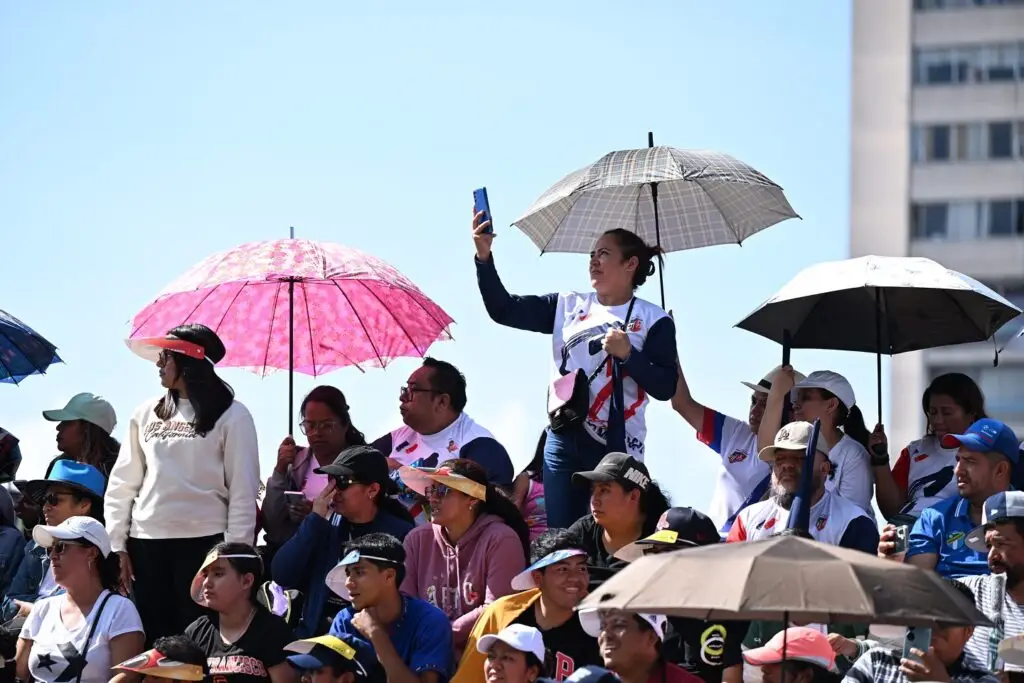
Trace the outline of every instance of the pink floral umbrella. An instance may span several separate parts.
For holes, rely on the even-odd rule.
[[[217,332],[228,350],[220,365],[245,368],[263,376],[277,370],[297,371],[315,376],[350,365],[384,367],[395,357],[422,357],[434,341],[452,339],[448,328],[454,320],[394,267],[366,253],[337,244],[300,239],[285,239],[250,243],[207,257],[168,286],[132,320],[131,339],[161,336],[174,326],[201,322]],[[289,415],[292,407],[291,377],[289,383]]]

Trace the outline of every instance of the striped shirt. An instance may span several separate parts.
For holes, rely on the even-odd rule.
[[[1024,634],[1024,609],[1005,591],[1005,575],[997,574],[979,575],[957,579],[974,592],[976,607],[994,623],[994,627],[977,626],[972,637],[965,646],[965,659],[973,668],[982,668],[989,671],[1024,671],[1024,667],[1005,663],[998,655],[998,644],[1002,639]]]
[[[875,647],[860,656],[843,679],[844,683],[906,683],[909,679],[900,671],[901,653],[886,647]],[[966,662],[966,655],[946,670],[952,683],[998,683],[998,678],[983,670],[974,668]]]

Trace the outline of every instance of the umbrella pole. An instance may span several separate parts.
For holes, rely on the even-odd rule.
[[[882,352],[881,329],[882,310],[881,309],[881,288],[875,288],[875,325],[876,347],[876,377],[877,391],[878,423],[883,424],[882,401]]]
[[[292,423],[294,412],[294,279],[289,279],[289,284],[288,288],[289,296],[288,321],[289,341],[288,378],[288,423],[287,434],[292,435]],[[290,238],[294,240],[294,227],[290,227]]]
[[[658,212],[658,183],[651,183],[651,190],[654,215],[654,221],[656,237],[656,245],[660,250],[660,224]],[[660,292],[661,302],[661,306],[664,310],[666,305],[665,299],[663,267],[659,267],[665,262],[663,260],[659,265],[658,269]],[[653,132],[648,132],[648,147],[653,149],[654,143]]]

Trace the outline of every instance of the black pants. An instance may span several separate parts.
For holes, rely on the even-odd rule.
[[[161,637],[182,634],[185,628],[204,613],[204,609],[194,602],[190,593],[190,585],[210,549],[223,540],[222,534],[208,537],[157,540],[128,538],[127,547],[135,578],[133,589],[135,602],[146,633],[147,647],[152,647],[152,642]]]

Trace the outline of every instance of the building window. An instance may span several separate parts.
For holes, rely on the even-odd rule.
[[[1024,121],[993,121],[988,123],[979,122],[959,124],[944,124],[914,125],[911,135],[911,155],[914,163],[938,163],[950,161],[979,161],[1024,159]]]
[[[914,0],[914,9],[918,11],[926,11],[950,9],[958,9],[1020,5],[1024,4],[1024,0]]]
[[[1024,198],[942,203],[919,203],[911,206],[912,238],[920,240],[938,240],[954,242],[963,242],[981,239],[1010,237],[1015,238],[1024,236]]]
[[[1022,57],[1024,50],[1019,42],[987,45],[916,49],[914,55],[914,85],[942,85],[1015,82],[1024,79],[1024,61]]]

